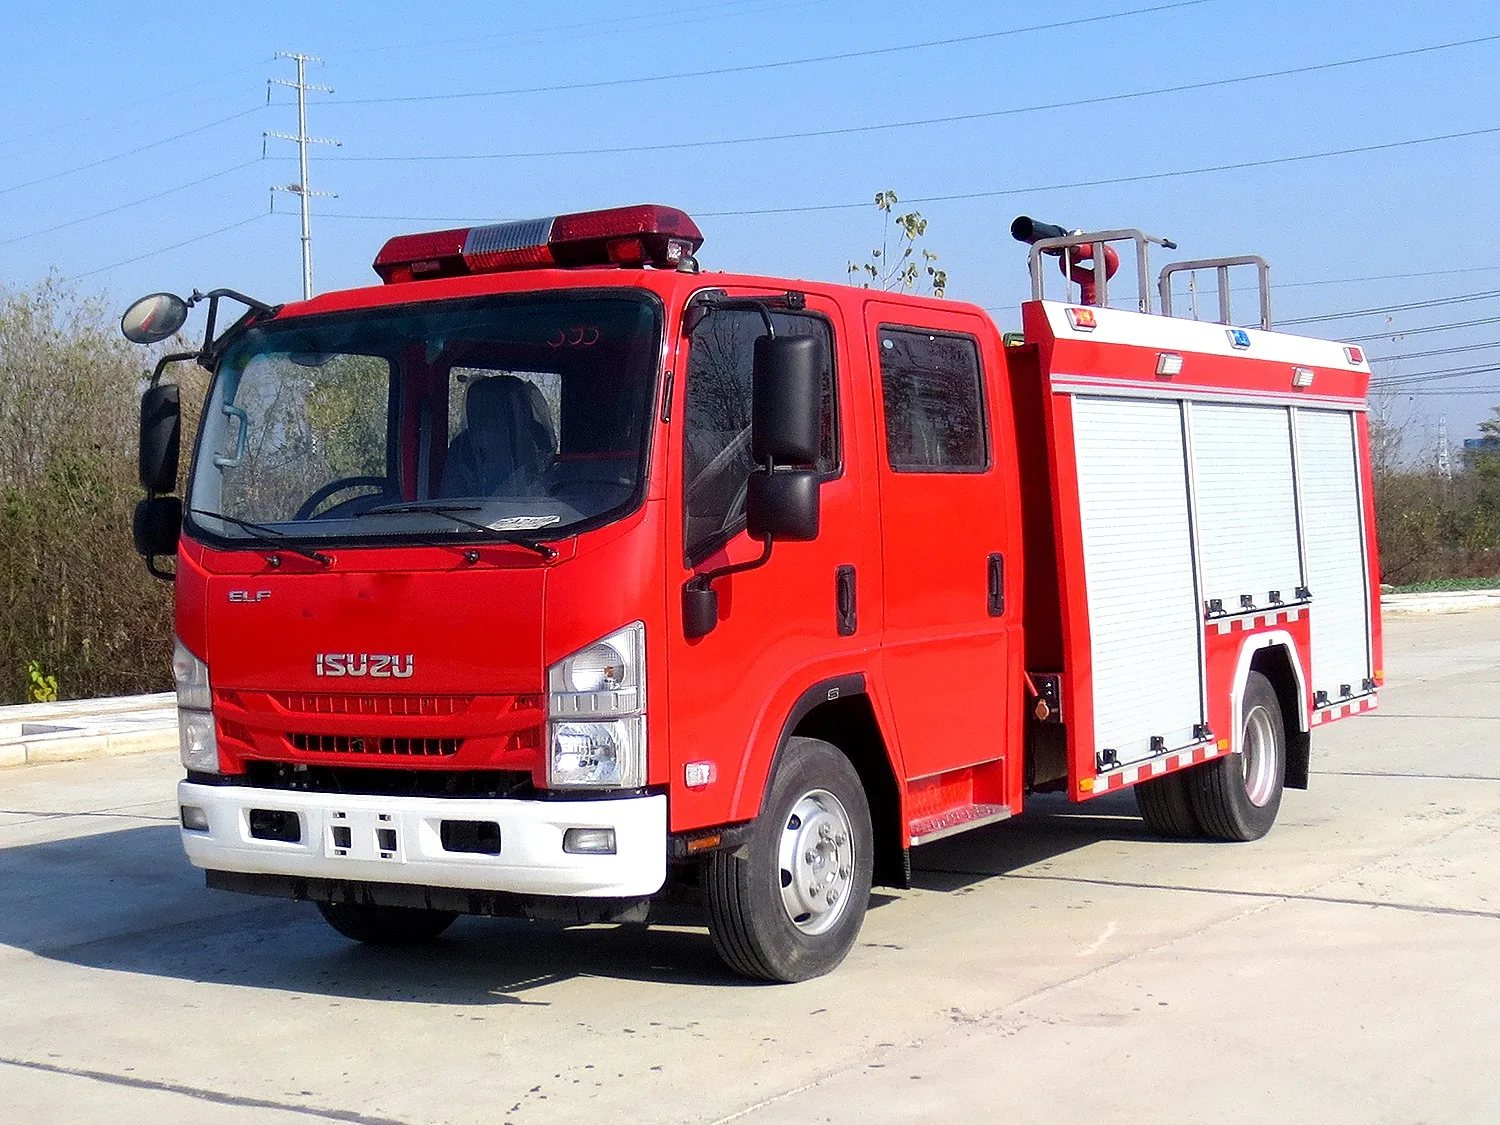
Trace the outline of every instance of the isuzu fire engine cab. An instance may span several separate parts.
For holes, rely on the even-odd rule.
[[[199,301],[209,305],[203,349],[162,357],[142,402],[141,502],[133,531],[153,573],[175,554],[183,846],[212,887],[312,900],[337,931],[363,942],[409,944],[433,938],[462,913],[637,922],[669,888],[689,887],[727,964],[753,978],[801,980],[837,966],[859,932],[872,882],[906,883],[912,847],[1015,815],[1030,792],[1060,789],[1077,802],[1132,786],[1145,822],[1161,836],[1253,840],[1272,827],[1285,786],[1306,787],[1312,727],[1374,706],[1382,675],[1365,395],[1370,369],[1358,348],[1271,332],[1264,262],[1221,258],[1166,267],[1154,312],[1144,235],[1131,230],[1080,234],[1020,219],[1012,232],[1029,244],[1034,299],[1022,306],[1024,333],[1006,338],[979,307],[851,287],[698,271],[699,228],[680,210],[644,206],[392,238],[373,263],[383,284],[273,307],[229,291],[145,297],[124,315],[125,335],[142,344],[167,340]],[[179,392],[160,377],[171,361],[193,358],[213,372],[186,487],[178,498]],[[1174,280],[1217,277],[1219,321],[1170,316]],[[1261,326],[1229,323],[1230,266],[1260,271]],[[1136,254],[1138,293],[1128,311],[1108,300],[1119,247]],[[1063,266],[1063,300],[1044,298],[1048,258]],[[249,310],[216,336],[223,301]]]

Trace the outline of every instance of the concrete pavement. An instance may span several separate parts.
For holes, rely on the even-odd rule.
[[[464,918],[435,949],[416,954],[354,948],[322,924],[310,906],[209,893],[179,854],[171,787],[180,772],[171,753],[36,767],[0,775],[0,1120],[64,1122],[695,1122],[1098,1121],[1121,1122],[1492,1122],[1500,1119],[1500,985],[1491,966],[1500,950],[1500,614],[1477,612],[1389,618],[1382,709],[1315,734],[1313,789],[1287,794],[1276,830],[1258,844],[1163,843],[1146,836],[1127,793],[1078,806],[1043,797],[1023,817],[920,850],[915,890],[878,893],[855,953],[833,976],[795,986],[749,986],[724,973],[699,926],[568,928]]]

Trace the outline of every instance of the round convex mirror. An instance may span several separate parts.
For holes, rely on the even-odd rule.
[[[182,327],[188,317],[188,306],[182,298],[170,293],[157,293],[142,298],[131,305],[122,316],[121,329],[126,339],[136,344],[153,344],[169,338]]]

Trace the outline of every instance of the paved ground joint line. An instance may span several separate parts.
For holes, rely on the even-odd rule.
[[[259,1098],[238,1096],[217,1091],[101,1071],[0,1056],[0,1065],[26,1070],[91,1080],[107,1084],[178,1095],[212,1103],[242,1108],[276,1110],[325,1120],[345,1122],[355,1125],[406,1125],[396,1119],[368,1116],[354,1111],[317,1108]]]

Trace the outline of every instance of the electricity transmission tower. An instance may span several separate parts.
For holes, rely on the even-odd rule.
[[[1437,471],[1445,483],[1452,482],[1452,471],[1450,459],[1448,433],[1445,415],[1440,417],[1439,424],[1437,459]]]
[[[312,190],[309,185],[308,166],[308,144],[328,144],[337,146],[342,143],[335,139],[309,136],[307,130],[306,95],[309,90],[329,93],[333,92],[331,87],[306,83],[305,67],[308,62],[324,62],[320,57],[278,51],[274,57],[294,60],[296,65],[296,82],[275,78],[268,79],[267,99],[269,104],[273,84],[297,90],[298,131],[296,135],[273,131],[263,132],[263,152],[265,137],[294,141],[298,144],[300,177],[297,183],[274,186],[272,191],[289,191],[299,196],[301,213],[301,238],[304,300],[312,297],[313,287],[309,199],[312,195],[332,196],[336,193]]]

